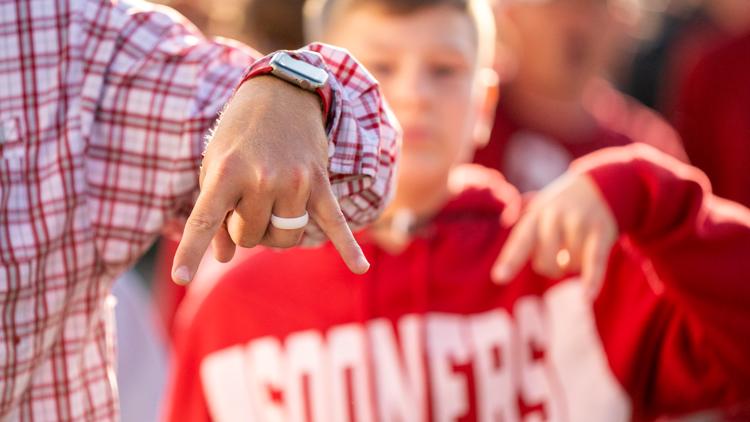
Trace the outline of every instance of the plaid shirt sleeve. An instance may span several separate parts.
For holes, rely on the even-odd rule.
[[[207,40],[191,25],[173,11],[144,2],[101,0],[0,0],[0,310],[0,420],[117,420],[111,305],[106,299],[114,277],[136,259],[161,230],[167,218],[183,215],[191,206],[197,187],[198,167],[206,134],[256,54],[246,47],[222,40]],[[330,176],[346,216],[356,225],[375,218],[391,191],[397,135],[371,76],[347,54],[331,47],[314,45],[308,49],[322,54],[298,53],[308,60],[322,60],[330,73],[334,94],[330,131]]]

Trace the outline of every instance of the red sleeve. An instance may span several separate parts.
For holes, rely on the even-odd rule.
[[[610,300],[619,327],[630,331],[632,349],[618,375],[635,398],[636,408],[647,414],[666,412],[676,413],[731,404],[750,398],[750,235],[750,212],[740,205],[712,196],[706,177],[701,172],[649,147],[634,145],[606,150],[578,161],[575,166],[591,175],[614,213],[621,231],[638,252],[646,258],[645,273],[652,272],[658,286],[649,286],[650,294],[633,294],[638,276],[623,266],[609,270],[606,282],[620,296]]]

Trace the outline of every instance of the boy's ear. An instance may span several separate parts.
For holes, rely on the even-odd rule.
[[[497,74],[492,68],[484,68],[480,70],[479,81],[481,91],[482,89],[483,98],[481,103],[474,134],[475,148],[480,148],[484,146],[488,143],[494,122],[496,109],[499,97],[499,79]]]
[[[516,20],[513,8],[503,4],[503,0],[501,0],[494,10],[496,20],[497,32],[495,55],[495,70],[498,74],[500,81],[505,83],[514,79],[518,73],[519,59],[517,51],[521,51],[521,41],[519,31],[515,21]]]

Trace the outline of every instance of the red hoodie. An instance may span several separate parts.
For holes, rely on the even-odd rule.
[[[391,255],[363,235],[360,239],[373,268],[364,276],[351,275],[331,245],[311,250],[265,251],[239,265],[218,282],[178,341],[176,366],[168,402],[168,421],[231,420],[274,421],[514,421],[518,420],[589,421],[646,420],[661,414],[672,414],[731,404],[750,396],[750,215],[747,210],[707,194],[699,174],[675,162],[671,172],[643,158],[639,148],[608,150],[578,163],[595,178],[626,236],[612,252],[604,287],[592,306],[573,275],[555,281],[536,275],[528,267],[508,286],[493,285],[488,275],[517,213],[520,197],[497,173],[476,167],[461,170],[465,183],[459,194],[419,232],[403,252]]]

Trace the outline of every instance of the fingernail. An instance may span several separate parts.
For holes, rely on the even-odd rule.
[[[493,280],[496,284],[505,284],[509,281],[510,277],[510,271],[508,267],[504,265],[499,266],[494,268],[492,272],[492,276]]]
[[[191,280],[191,275],[189,269],[185,266],[180,266],[174,273],[174,278],[177,283],[183,285],[188,284]]]
[[[370,268],[370,264],[364,255],[360,255],[360,256],[357,261],[357,263],[358,267],[363,269],[362,274],[366,273],[369,269]]]

